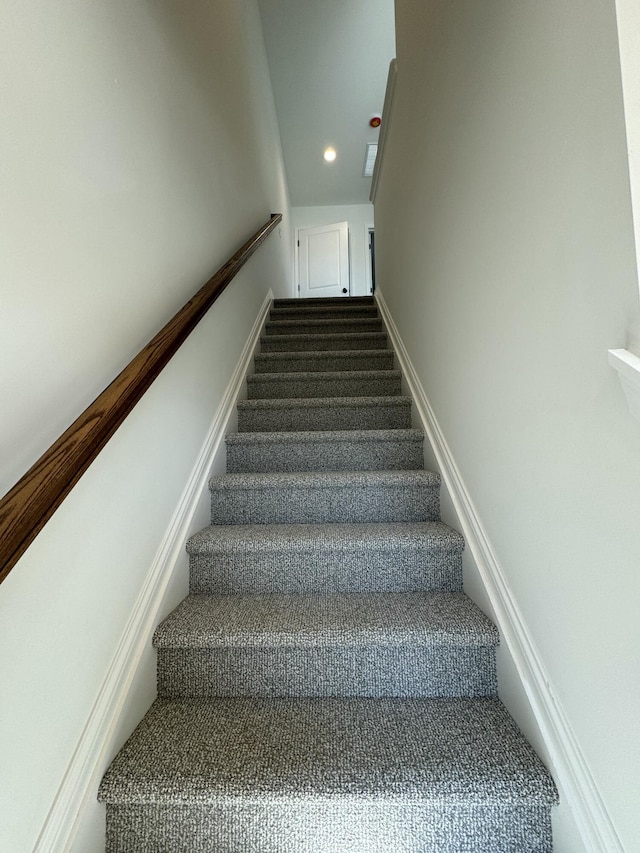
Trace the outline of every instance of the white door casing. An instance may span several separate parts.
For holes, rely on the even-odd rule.
[[[348,296],[350,291],[349,270],[349,242],[348,221],[333,224],[299,229],[298,234],[298,274],[299,294],[300,298],[319,297],[337,297]]]
[[[374,271],[372,267],[372,260],[371,243],[372,235],[375,233],[374,224],[368,224],[364,226],[365,276],[366,295],[372,294],[374,290]]]

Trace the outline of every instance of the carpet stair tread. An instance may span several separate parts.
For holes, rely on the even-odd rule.
[[[402,396],[344,397],[293,398],[262,400],[242,400],[237,405],[239,432],[314,431],[327,430],[407,429],[411,427],[411,398]]]
[[[268,373],[289,373],[336,370],[392,370],[394,365],[394,353],[389,350],[376,349],[368,350],[359,350],[334,350],[273,352],[259,353],[254,356],[254,366],[257,374]]]
[[[439,521],[422,522],[289,524],[239,525],[210,525],[192,536],[187,543],[188,554],[198,554],[231,550],[240,550],[244,553],[270,551],[306,551],[320,547],[328,553],[350,549],[378,549],[393,551],[404,546],[419,549],[439,549],[461,553],[464,547],[464,539],[458,532]]]
[[[412,435],[410,430],[353,430],[336,431],[282,432],[245,432],[235,434],[241,437],[263,437],[265,441],[226,441],[228,473],[283,471],[349,471],[355,469],[362,471],[393,470],[412,470],[424,467],[422,434]],[[367,438],[361,437],[368,432],[374,434]],[[305,435],[314,437],[309,441],[304,440]],[[335,440],[324,436],[336,436]]]
[[[267,337],[273,335],[326,334],[376,332],[381,332],[383,328],[381,319],[376,317],[372,318],[356,318],[310,319],[302,318],[291,320],[266,320],[264,328],[264,332]]]
[[[449,799],[458,802],[478,801],[484,804],[530,800],[550,805],[556,801],[556,791],[548,774],[498,699],[459,699],[244,698],[157,700],[110,767],[100,786],[100,800],[111,803],[230,803],[237,798],[288,797],[295,796],[348,797],[422,801]]]
[[[226,435],[227,471],[231,473],[250,472],[333,470],[403,470],[423,468],[423,433],[419,430],[406,429],[386,430],[354,430],[335,431],[244,432]]]
[[[275,334],[263,335],[260,339],[261,353],[279,351],[314,351],[387,349],[388,339],[385,332],[343,332],[304,334]]]
[[[414,643],[419,645],[494,646],[498,644],[498,635],[494,625],[464,593],[369,593],[365,594],[303,595],[277,595],[188,596],[156,629],[153,640],[155,648],[212,648],[234,646],[250,647],[268,645],[300,647],[322,645],[392,645]]]
[[[399,370],[381,370],[371,369],[354,371],[346,370],[312,371],[302,371],[292,376],[288,371],[276,372],[267,372],[260,374],[252,374],[246,377],[248,384],[265,384],[281,382],[288,382],[306,380],[312,381],[353,379],[361,382],[371,378],[390,379],[400,379],[402,375]]]
[[[376,318],[379,316],[377,307],[373,304],[364,304],[359,305],[345,304],[330,305],[275,306],[270,309],[270,320],[305,318],[314,319],[323,319],[361,317],[372,317]]]
[[[208,481],[211,491],[257,490],[275,488],[283,491],[290,488],[321,489],[342,489],[350,486],[403,488],[414,485],[433,487],[440,487],[440,477],[439,473],[423,470],[414,471],[374,471],[370,472],[360,471],[338,472],[285,472],[226,474],[214,476]]]
[[[265,410],[286,409],[295,406],[303,407],[309,410],[314,409],[320,410],[328,408],[336,408],[354,406],[371,409],[378,407],[387,407],[392,404],[407,409],[411,408],[411,398],[399,395],[390,399],[386,396],[370,396],[356,397],[342,396],[331,398],[290,398],[271,400],[240,400],[237,405],[239,411],[250,410]]]
[[[275,298],[272,304],[274,308],[291,307],[304,310],[307,307],[315,305],[323,306],[336,305],[342,306],[359,305],[375,305],[375,301],[373,296],[365,296],[355,297],[315,297],[300,299],[302,298]]]
[[[463,593],[430,593],[278,594],[253,595],[188,596],[155,631],[154,644],[157,650],[159,696],[356,696],[379,697],[494,696],[497,688],[495,658],[498,636],[494,625]]]
[[[335,523],[211,525],[192,536],[188,542],[191,592],[204,594],[377,592],[458,591],[462,590],[462,555],[464,541],[460,534],[438,521],[426,522]]]
[[[258,524],[281,523],[426,521],[439,519],[439,490],[440,478],[438,474],[421,470],[405,471],[388,471],[326,472],[279,472],[217,475],[210,480],[212,524]]]
[[[333,398],[340,396],[356,397],[385,396],[396,396],[401,394],[401,372],[393,370],[365,370],[361,371],[330,371],[324,372],[314,371],[294,373],[272,373],[254,374],[247,377],[247,390],[249,399],[316,398],[324,397]]]
[[[310,445],[329,442],[354,444],[383,443],[390,441],[406,441],[411,443],[422,444],[425,435],[420,429],[407,429],[373,430],[330,430],[271,433],[230,433],[225,438],[227,446],[242,445],[269,445],[277,441],[297,442]]]

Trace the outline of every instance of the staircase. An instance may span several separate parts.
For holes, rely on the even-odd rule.
[[[439,521],[439,476],[423,469],[422,434],[411,427],[411,401],[401,394],[401,380],[373,299],[276,300],[266,325],[245,400],[238,404],[238,433],[227,437],[227,474],[211,478],[211,525],[190,539],[190,594],[156,630],[158,698],[103,778],[99,796],[107,805],[107,853],[353,853],[541,853],[552,850],[550,812],[557,795],[550,777],[496,696],[496,627],[462,592],[462,537]]]

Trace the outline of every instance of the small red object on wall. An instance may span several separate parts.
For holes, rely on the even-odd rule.
[[[381,124],[381,117],[378,115],[374,115],[370,120],[369,124],[373,128],[378,128]]]

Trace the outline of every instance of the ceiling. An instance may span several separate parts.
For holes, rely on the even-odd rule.
[[[379,131],[369,126],[370,117],[382,111],[389,63],[395,55],[394,0],[259,0],[271,77],[280,129],[291,202],[293,206],[337,205],[368,203],[371,179],[362,177],[367,143],[377,142]],[[331,165],[323,160],[323,151],[330,145],[337,150],[337,158]]]

